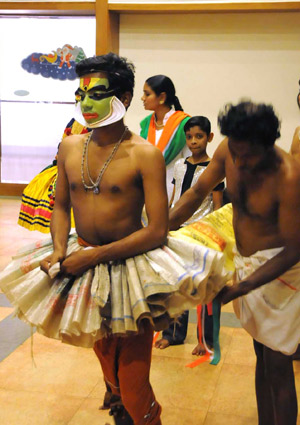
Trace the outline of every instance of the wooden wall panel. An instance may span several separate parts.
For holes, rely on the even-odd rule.
[[[26,186],[26,184],[22,184],[4,183],[0,183],[0,196],[22,196],[23,191]]]
[[[111,12],[109,9],[108,0],[96,0],[96,54],[99,55],[108,53],[110,51],[117,53],[119,52],[119,14],[115,12]]]

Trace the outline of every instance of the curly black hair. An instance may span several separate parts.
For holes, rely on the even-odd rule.
[[[268,147],[274,145],[276,139],[280,137],[280,122],[274,111],[273,106],[260,103],[254,103],[249,100],[244,100],[236,105],[230,103],[226,105],[222,111],[220,111],[218,118],[218,123],[220,128],[221,134],[239,141],[246,141],[255,144],[259,144]]]
[[[90,73],[103,72],[107,73],[107,77],[110,85],[109,87],[116,90],[116,94],[118,97],[124,93],[129,92],[133,95],[135,81],[135,77],[134,75],[135,69],[134,65],[125,58],[121,57],[114,53],[111,52],[104,55],[87,58],[79,62],[76,66],[75,71],[79,78]]]

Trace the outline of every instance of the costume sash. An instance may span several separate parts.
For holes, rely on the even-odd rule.
[[[80,246],[87,247],[95,247],[93,248],[100,246],[98,245],[94,245],[87,242],[79,236],[78,235],[77,241]]]
[[[167,165],[178,155],[185,145],[185,135],[183,129],[184,125],[190,116],[182,111],[176,111],[167,121],[162,133],[159,141],[157,146],[163,154]],[[156,129],[154,119],[154,113],[144,119],[141,123],[141,131],[140,135],[146,139],[155,146],[155,133]],[[178,126],[179,127],[175,134],[174,133]]]

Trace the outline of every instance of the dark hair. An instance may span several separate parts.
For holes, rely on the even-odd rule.
[[[274,144],[276,139],[280,137],[280,123],[278,117],[276,116],[272,106],[260,103],[256,104],[250,101],[242,101],[236,105],[229,104],[225,105],[224,110],[219,112],[218,121],[221,133],[226,136],[231,137],[239,141],[245,141],[250,142],[268,147]]]
[[[299,109],[300,107],[300,90],[299,88],[299,92],[297,96],[297,102]],[[300,84],[300,79],[299,81],[299,86]]]
[[[135,82],[135,77],[134,75],[135,69],[134,65],[125,58],[111,52],[104,55],[87,58],[76,64],[75,70],[79,78],[90,73],[103,72],[107,73],[107,77],[109,81],[110,87],[116,89],[116,95],[119,96],[128,91],[133,95],[133,91]]]
[[[185,133],[191,129],[193,127],[197,126],[204,132],[209,136],[211,132],[211,124],[208,118],[203,116],[194,116],[188,120],[184,126],[184,131]]]
[[[154,75],[156,76],[149,77],[146,81],[146,82],[155,93],[158,97],[161,93],[165,92],[167,97],[166,96],[166,101],[165,103],[170,107],[174,106],[175,110],[183,111],[183,109],[176,94],[175,87],[171,79],[168,77],[164,75]]]

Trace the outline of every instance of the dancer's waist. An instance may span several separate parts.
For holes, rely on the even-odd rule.
[[[87,242],[79,236],[78,235],[78,239],[77,240],[79,245],[85,247],[97,247],[101,245],[95,245],[88,242]]]

